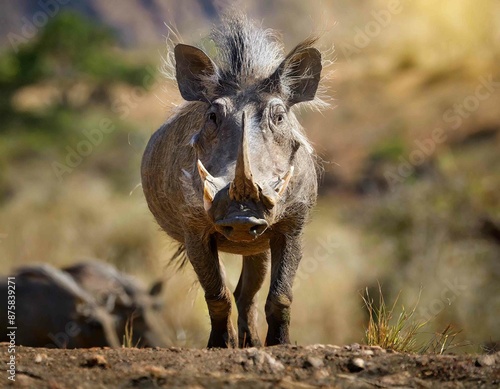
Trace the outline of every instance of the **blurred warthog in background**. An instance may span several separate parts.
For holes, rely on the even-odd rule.
[[[168,342],[165,335],[165,325],[161,318],[161,305],[160,295],[163,285],[161,281],[154,283],[148,290],[142,282],[135,278],[120,272],[111,265],[97,261],[87,261],[62,269],[70,274],[79,285],[96,299],[99,304],[106,306],[110,313],[116,317],[116,331],[120,339],[126,339],[129,345],[139,347],[166,347]],[[125,332],[128,326],[129,334]]]
[[[116,347],[121,346],[115,330],[114,317],[108,313],[106,309],[97,304],[94,298],[77,284],[70,275],[49,265],[44,264],[23,267],[19,269],[12,275],[15,279],[15,308],[16,344],[35,347],[84,348],[109,346]],[[0,287],[2,298],[2,303],[0,311],[0,324],[3,329],[13,325],[8,322],[7,311],[7,280],[3,277]],[[0,340],[7,341],[7,331],[3,331]]]

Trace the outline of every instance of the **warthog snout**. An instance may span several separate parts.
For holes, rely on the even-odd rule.
[[[235,217],[226,218],[215,223],[218,230],[228,239],[232,241],[251,241],[263,234],[268,227],[268,224],[266,220],[254,217],[240,216],[233,216]]]

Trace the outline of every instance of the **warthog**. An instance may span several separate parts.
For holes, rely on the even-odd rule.
[[[271,284],[265,308],[268,330],[265,344],[270,345],[289,343],[290,308],[292,301],[292,284],[302,255],[301,235],[310,210],[317,200],[317,180],[316,157],[292,109],[304,102],[314,103],[322,68],[321,53],[314,46],[316,39],[306,39],[284,57],[282,43],[274,32],[262,29],[239,14],[223,17],[221,25],[213,30],[211,37],[215,47],[213,59],[196,47],[178,43],[174,49],[176,80],[182,97],[187,100],[150,139],[142,159],[142,185],[149,207],[163,231],[182,244],[204,290],[211,323],[208,347],[232,347],[236,345],[236,335],[230,320],[231,298],[218,257],[218,251],[243,255],[242,271],[234,295],[238,311],[238,337],[240,347],[261,345],[257,332],[255,296],[264,281],[269,261],[271,265]]]
[[[21,268],[15,273],[15,307],[16,343],[24,346],[39,347],[84,348],[109,346],[116,347],[120,345],[114,326],[114,318],[103,308],[96,303],[93,297],[80,288],[69,275],[49,265],[34,265]],[[9,326],[7,319],[7,283],[3,281],[0,285],[2,296],[2,308],[0,314],[0,322],[3,328]],[[4,330],[1,341],[7,341],[6,334]]]
[[[149,290],[137,279],[120,272],[112,266],[98,261],[87,261],[62,269],[70,274],[81,287],[93,296],[101,305],[106,306],[116,318],[116,330],[120,339],[127,337],[126,330],[128,325],[131,332],[129,339],[133,346],[142,347],[167,347],[167,341],[163,333],[163,327],[161,317],[161,306],[160,295],[162,288],[162,281],[154,283]]]

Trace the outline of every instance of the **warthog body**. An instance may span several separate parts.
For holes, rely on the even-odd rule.
[[[271,267],[271,284],[265,308],[268,325],[266,345],[288,343],[293,280],[302,255],[301,240],[302,230],[317,196],[316,158],[292,110],[303,102],[314,103],[322,68],[320,51],[313,47],[315,39],[305,40],[284,57],[282,44],[272,30],[264,30],[239,15],[223,18],[220,28],[214,30],[211,37],[217,50],[212,59],[198,48],[180,44],[174,50],[177,83],[181,94],[187,102],[152,136],[142,158],[142,184],[150,210],[165,232],[182,244],[204,290],[212,326],[208,347],[236,346],[236,335],[230,320],[231,307],[230,292],[226,286],[217,251],[243,255],[242,272],[234,294],[238,310],[238,337],[240,346],[261,345],[257,332],[255,297],[263,282],[270,261]]]
[[[92,297],[79,287],[69,275],[48,265],[36,265],[22,268],[15,273],[15,306],[16,344],[27,346],[36,347],[83,348],[110,346],[115,348],[120,346],[114,327],[114,318],[103,308],[99,306]],[[2,308],[0,314],[0,322],[3,329],[9,326],[7,319],[7,282],[2,282],[0,287],[2,298]],[[5,330],[0,341],[7,341]]]
[[[149,290],[137,279],[120,272],[111,265],[96,261],[86,261],[63,269],[73,277],[78,284],[95,298],[102,306],[106,306],[116,318],[116,331],[120,339],[124,339],[127,326],[131,332],[129,341],[133,346],[142,347],[167,347],[167,341],[163,333],[163,327],[161,317],[161,309],[160,294],[162,287],[161,281],[153,284]]]

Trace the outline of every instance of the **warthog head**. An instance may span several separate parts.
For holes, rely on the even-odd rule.
[[[239,69],[219,68],[203,51],[194,47],[180,44],[175,47],[176,76],[181,95],[187,101],[203,101],[209,103],[202,126],[192,139],[191,143],[197,153],[198,185],[205,209],[216,230],[233,242],[252,241],[266,232],[272,225],[285,204],[289,184],[294,175],[294,166],[301,162],[296,158],[299,147],[311,149],[291,108],[296,104],[313,100],[319,83],[322,66],[320,52],[311,46],[315,40],[308,40],[297,46],[283,61],[258,72],[251,58],[226,58],[225,62],[219,59],[218,63],[231,63]],[[243,54],[242,42],[229,42],[228,47],[235,47],[234,53],[225,53],[227,57]],[[231,80],[231,74],[239,75],[237,79]],[[267,53],[257,53],[263,57]]]

